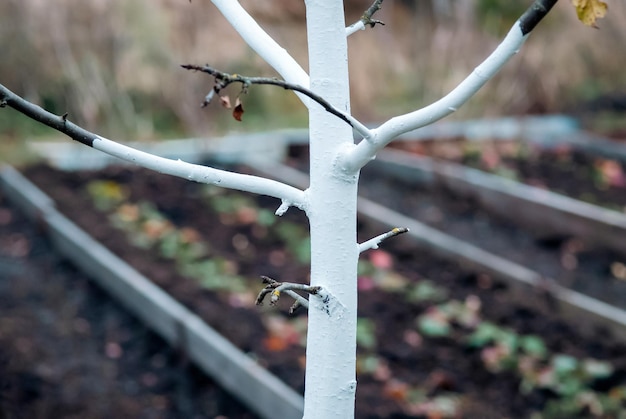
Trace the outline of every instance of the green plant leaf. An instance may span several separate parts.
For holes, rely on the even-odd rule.
[[[446,318],[441,316],[429,314],[418,317],[418,327],[421,333],[427,336],[432,337],[441,337],[448,336],[452,330],[450,325]]]
[[[577,359],[571,356],[562,354],[557,354],[553,356],[551,363],[557,375],[561,376],[565,376],[572,373],[576,371],[579,365],[579,363]]]
[[[356,363],[357,373],[372,374],[378,369],[381,363],[380,358],[374,355],[369,354],[367,355],[358,355]]]
[[[547,355],[548,351],[546,346],[544,342],[540,337],[533,335],[527,335],[520,338],[519,346],[526,354],[539,359],[544,359]]]
[[[276,215],[271,211],[264,208],[260,208],[258,211],[257,219],[257,223],[261,225],[266,227],[271,226],[276,222]]]
[[[573,396],[583,391],[586,387],[584,382],[580,378],[573,376],[561,380],[556,383],[555,389],[557,393],[563,396]]]
[[[365,318],[357,318],[357,334],[356,336],[357,344],[363,348],[371,350],[375,348],[377,343],[376,338],[376,333],[375,323],[371,319]]]
[[[593,379],[597,379],[606,378],[612,375],[614,371],[614,367],[610,363],[597,360],[593,359],[586,359],[582,361],[582,368],[585,374],[589,377]]]
[[[305,265],[310,264],[311,252],[311,247],[310,240],[307,236],[306,238],[299,240],[296,246],[291,250],[294,252],[297,259],[300,263]]]
[[[405,289],[408,282],[408,279],[402,275],[394,271],[390,270],[377,270],[373,277],[378,287],[385,291],[390,292],[402,291]]]
[[[499,326],[489,322],[481,322],[475,330],[471,335],[467,337],[466,341],[468,345],[479,348],[487,345],[494,341],[501,334],[502,330]]]
[[[101,211],[107,211],[116,207],[124,201],[128,197],[128,192],[125,187],[114,181],[110,180],[104,180],[100,181],[92,181],[87,184],[86,189],[97,209]]]
[[[358,269],[357,273],[359,277],[364,276],[372,276],[375,272],[376,270],[369,260],[364,259],[360,259],[358,262]]]
[[[163,236],[159,245],[160,252],[163,257],[172,259],[176,256],[181,245],[179,238],[179,235],[177,231],[172,231]]]
[[[427,301],[438,302],[445,301],[448,297],[448,292],[445,288],[437,286],[433,281],[427,280],[423,280],[414,285],[409,291],[407,297],[410,302],[420,302]]]
[[[515,332],[511,330],[503,329],[497,338],[498,342],[507,347],[511,353],[516,353],[519,344],[520,337]]]

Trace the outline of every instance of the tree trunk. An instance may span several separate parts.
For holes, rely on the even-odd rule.
[[[310,298],[306,360],[305,419],[353,419],[356,385],[355,374],[357,294],[356,283],[358,251],[356,241],[356,205],[358,173],[347,173],[336,163],[339,151],[353,144],[352,130],[346,122],[327,112],[320,106],[312,106],[309,114],[311,163],[308,217],[310,221],[312,257],[311,264],[311,285],[325,287],[338,301],[339,305],[328,311],[318,298]],[[311,89],[341,110],[349,112],[349,83],[347,61],[347,44],[342,0],[307,0],[307,20]]]

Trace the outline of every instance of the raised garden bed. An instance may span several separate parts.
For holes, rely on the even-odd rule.
[[[507,272],[512,272],[512,279],[542,287],[550,287],[554,282],[565,288],[575,290],[621,308],[626,294],[626,284],[623,273],[626,245],[623,238],[626,233],[626,215],[581,202],[570,198],[452,163],[394,150],[384,150],[362,171],[360,194],[375,203],[366,206],[388,206],[401,216],[395,216],[386,208],[378,219],[407,217],[420,223],[419,230],[436,229],[421,234],[420,240],[440,253],[460,260],[472,259],[474,266],[500,264],[495,276],[507,277]],[[307,168],[307,147],[293,146],[290,151],[289,165],[302,170]],[[453,239],[430,240],[429,235],[448,234]],[[295,178],[294,174],[285,173],[281,177],[285,179]],[[464,243],[472,243],[477,249],[468,248]],[[505,260],[489,262],[495,256]],[[455,244],[454,238],[462,239],[463,243]],[[264,171],[271,176],[277,169]]]
[[[620,306],[626,294],[626,284],[620,270],[625,258],[623,237],[626,230],[626,216],[548,192],[461,167],[433,162],[426,168],[422,159],[395,152],[382,153],[376,162],[361,175],[364,182],[363,195],[379,202],[393,201],[397,210],[442,231],[473,243],[484,249],[525,266],[531,267],[544,277],[556,281],[566,287],[581,291],[601,300]],[[393,173],[385,178],[381,173]]]
[[[575,326],[552,317],[550,299],[529,295],[524,299],[506,290],[507,286],[482,273],[465,271],[454,263],[444,262],[412,246],[409,240],[396,240],[365,256],[360,279],[359,346],[357,409],[358,418],[436,416],[449,412],[449,417],[528,417],[532,412],[543,411],[546,417],[589,417],[604,410],[624,407],[624,346],[612,340],[601,327],[584,335]],[[192,310],[234,343],[298,391],[302,391],[304,354],[304,313],[293,319],[285,315],[286,307],[260,309],[252,304],[254,295],[260,287],[258,275],[306,281],[306,228],[301,214],[289,212],[285,220],[276,220],[270,215],[277,203],[265,198],[256,199],[142,171],[112,168],[92,173],[63,173],[40,167],[28,170],[26,174],[51,196],[62,212]],[[379,233],[365,223],[360,230],[361,241]]]
[[[233,419],[252,419],[256,417],[190,363],[179,349],[171,347],[114,301],[66,259],[61,259],[39,228],[30,221],[0,193],[0,303],[2,314],[0,321],[0,417],[8,419],[19,418],[70,417],[91,418],[134,417],[227,417]]]
[[[490,140],[472,141],[462,138],[440,141],[402,141],[392,144],[395,148],[415,154],[457,163],[537,187],[550,190],[579,200],[621,212],[626,212],[626,164],[623,156],[624,148],[622,144],[600,139],[590,139],[581,133],[568,136],[566,141],[560,141],[550,146],[540,145],[527,140]]]

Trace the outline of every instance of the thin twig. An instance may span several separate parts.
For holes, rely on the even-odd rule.
[[[527,39],[528,35],[547,14],[558,0],[535,0],[533,3],[513,26],[505,37],[492,53],[449,93],[440,99],[424,107],[405,114],[396,116],[386,121],[378,127],[371,130],[367,141],[362,141],[348,153],[342,164],[350,170],[356,170],[364,166],[373,159],[377,152],[388,144],[399,135],[431,124],[454,112],[465,103],[503,67],[519,50]]]
[[[303,191],[280,182],[260,177],[221,170],[206,166],[184,162],[179,159],[168,159],[130,147],[102,137],[79,126],[70,121],[67,114],[56,115],[26,100],[0,84],[0,107],[10,107],[32,119],[68,135],[72,139],[110,155],[140,166],[163,173],[203,183],[218,185],[222,187],[266,195],[281,199],[283,203],[280,208],[280,215],[286,211],[289,206],[295,206],[304,210],[307,205]]]
[[[328,112],[336,116],[347,123],[367,139],[370,135],[369,129],[352,117],[336,108],[323,98],[312,91],[300,85],[287,82],[277,78],[253,77],[243,76],[239,74],[231,74],[220,71],[208,65],[200,66],[188,64],[190,65],[182,65],[183,68],[190,70],[203,72],[213,76],[215,79],[215,83],[210,93],[205,98],[201,106],[206,106],[215,95],[232,83],[240,83],[242,86],[242,91],[246,92],[248,87],[253,84],[260,85],[272,85],[295,91],[304,94],[322,106]]]
[[[295,301],[290,310],[290,315],[298,308],[302,306],[308,309],[309,303],[307,299],[295,292],[295,290],[298,290],[306,292],[312,295],[316,295],[320,291],[320,287],[311,286],[306,284],[290,283],[280,282],[266,276],[261,276],[262,280],[266,284],[265,288],[261,290],[256,300],[256,305],[262,305],[263,301],[267,295],[271,293],[270,301],[270,305],[276,305],[280,297],[280,293],[285,293],[294,299]]]
[[[231,74],[219,71],[207,65],[202,66],[192,65],[181,65],[185,69],[203,72],[211,75],[215,77],[215,84],[213,88],[214,94],[219,94],[221,90],[233,83],[241,83],[244,93],[250,85],[256,84],[259,85],[272,85],[281,87],[285,89],[299,92],[304,94],[323,106],[325,110],[343,120],[351,126],[354,126],[347,116],[338,110],[324,99],[310,90],[299,85],[286,82],[277,78],[255,77],[249,77],[236,74]],[[209,94],[202,105],[206,107],[213,96]]]
[[[368,8],[361,18],[365,25],[368,25],[373,28],[377,24],[385,25],[385,23],[379,20],[372,19],[372,17],[377,11],[381,9],[383,0],[375,0],[373,4]]]
[[[375,237],[360,244],[359,245],[359,253],[363,252],[370,249],[377,249],[380,243],[385,240],[392,237],[408,232],[410,230],[407,228],[399,228],[397,227],[385,233]]]
[[[536,26],[549,12],[558,0],[535,0],[531,6],[523,13],[519,20],[520,28],[523,34],[526,35],[532,31]]]
[[[67,135],[75,140],[91,147],[93,146],[93,142],[97,137],[97,135],[86,130],[81,127],[76,125],[69,121],[67,113],[59,116],[45,110],[39,106],[32,103],[24,99],[7,88],[0,83],[0,107],[10,107],[32,119],[59,131]]]
[[[373,28],[376,24],[385,25],[384,21],[373,19],[372,17],[377,11],[381,9],[382,4],[383,0],[375,0],[371,6],[367,9],[358,21],[351,25],[346,28],[346,36],[351,35],[359,30],[363,30],[367,25]]]
[[[258,56],[278,73],[285,80],[303,86],[308,87],[310,82],[309,75],[288,51],[274,40],[244,8],[240,1],[226,0],[211,0],[211,2],[221,13],[248,46],[258,54]],[[305,95],[300,93],[295,93],[307,108],[313,106],[313,102]]]

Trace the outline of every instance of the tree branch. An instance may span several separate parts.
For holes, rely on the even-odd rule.
[[[291,83],[302,86],[306,88],[310,85],[309,77],[305,70],[297,63],[293,57],[259,26],[259,25],[236,0],[212,0],[212,2],[220,11],[226,19],[250,47],[281,75],[283,79]],[[297,95],[308,108],[309,102],[306,96],[299,94]]]
[[[243,91],[246,91],[248,86],[253,84],[262,85],[272,85],[281,87],[288,90],[292,90],[303,94],[310,98],[319,104],[328,112],[343,120],[360,134],[368,138],[371,132],[362,124],[350,115],[341,111],[336,108],[323,98],[305,87],[275,78],[255,77],[248,77],[237,74],[230,74],[219,71],[207,65],[202,66],[192,65],[181,65],[185,69],[203,72],[215,77],[215,82],[214,87],[206,97],[201,106],[206,106],[214,96],[214,94],[219,94],[221,90],[233,83],[241,83]]]
[[[267,294],[271,294],[270,301],[270,305],[276,305],[281,293],[283,292],[292,297],[295,301],[288,312],[292,314],[300,307],[304,307],[308,309],[309,305],[309,301],[294,291],[299,290],[304,291],[312,295],[316,295],[321,289],[321,287],[315,287],[305,284],[288,283],[280,282],[266,276],[261,276],[264,284],[266,284],[265,288],[258,294],[255,304],[258,305],[262,305]]]
[[[400,228],[396,227],[389,231],[364,242],[358,245],[359,249],[359,253],[363,252],[370,249],[377,249],[380,243],[385,240],[407,232],[410,230],[407,228]]]
[[[99,136],[69,121],[66,114],[61,116],[51,113],[32,103],[27,101],[4,86],[0,83],[0,107],[10,107],[32,119],[48,126],[67,135],[76,141],[119,158],[152,170],[202,183],[213,184],[227,188],[267,195],[281,199],[282,204],[276,214],[281,215],[290,206],[295,206],[306,211],[306,198],[304,192],[298,189],[276,181],[259,177],[230,172],[209,167],[156,156],[118,143]]]
[[[526,35],[532,31],[536,26],[548,13],[558,0],[536,0],[524,13],[519,20],[519,25],[523,35]]]
[[[367,25],[373,28],[376,24],[385,25],[385,23],[379,20],[372,19],[373,15],[382,7],[383,0],[375,0],[373,4],[367,9],[358,21],[346,28],[346,36],[350,36],[357,31],[364,30]]]
[[[262,305],[265,298],[268,294],[271,294],[270,301],[270,305],[276,305],[282,292],[284,292],[296,300],[290,309],[288,313],[292,314],[300,307],[310,308],[318,309],[330,316],[336,316],[341,319],[345,312],[346,308],[339,300],[323,287],[297,283],[280,282],[266,276],[261,276],[263,283],[267,285],[259,293],[256,300],[256,305]],[[294,291],[296,290],[305,292],[312,296],[308,300]]]
[[[399,135],[433,123],[454,112],[465,103],[511,59],[519,50],[526,40],[530,32],[543,19],[558,0],[535,0],[532,4],[514,25],[500,44],[480,65],[451,92],[439,100],[421,109],[390,119],[377,128],[370,131],[371,136],[366,141],[362,141],[354,148],[348,151],[344,156],[344,166],[350,170],[357,170],[365,165],[375,156],[377,152],[388,144]]]

